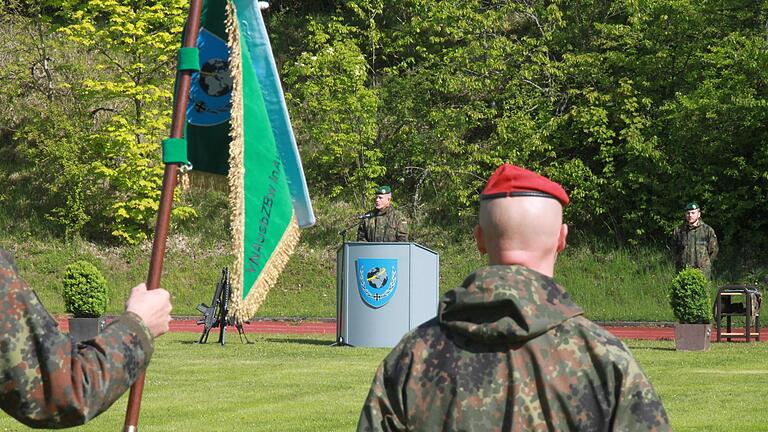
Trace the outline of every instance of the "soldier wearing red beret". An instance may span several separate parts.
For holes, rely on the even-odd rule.
[[[466,278],[462,286],[447,292],[440,302],[438,316],[406,334],[378,368],[358,423],[358,431],[455,430],[485,430],[502,431],[555,430],[559,431],[670,430],[669,422],[661,401],[645,375],[624,344],[609,332],[585,318],[582,310],[553,279],[556,257],[565,248],[568,228],[562,221],[563,209],[570,201],[562,186],[534,172],[505,163],[494,172],[480,196],[479,222],[474,232],[478,250],[488,254],[489,266],[480,268]]]

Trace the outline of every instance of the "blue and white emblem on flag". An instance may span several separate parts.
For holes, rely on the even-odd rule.
[[[201,65],[200,71],[193,74],[191,81],[190,98],[187,110],[187,118],[190,124],[202,126],[210,126],[222,123],[230,119],[232,106],[231,97],[233,86],[233,80],[229,68],[229,49],[226,42],[203,27],[199,33],[197,44],[199,51],[199,57]]]
[[[374,308],[379,308],[387,304],[393,297],[396,292],[397,287],[398,267],[398,259],[393,259],[358,258],[357,263],[357,269],[358,287],[360,295],[365,303]]]

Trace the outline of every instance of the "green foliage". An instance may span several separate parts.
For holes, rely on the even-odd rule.
[[[157,211],[162,181],[163,167],[158,157],[159,145],[157,141],[146,141],[139,138],[147,132],[149,136],[159,137],[160,128],[154,131],[148,131],[142,123],[136,123],[118,114],[111,117],[103,130],[92,134],[88,137],[90,145],[96,148],[101,157],[93,163],[93,173],[97,181],[107,182],[115,195],[109,201],[107,212],[113,222],[111,234],[127,243],[135,243],[146,239]]]
[[[480,0],[453,2],[438,0],[303,2],[275,2],[266,16],[313,195],[340,197],[364,210],[373,183],[393,184],[396,202],[426,231],[451,231],[456,240],[474,223],[478,192],[491,171],[504,160],[541,171],[564,185],[573,199],[565,214],[572,232],[611,238],[620,246],[639,247],[665,240],[680,218],[680,205],[696,199],[703,206],[705,221],[716,229],[725,256],[738,255],[745,246],[759,252],[768,242],[768,209],[762,204],[768,191],[768,85],[768,43],[764,35],[768,9],[765,2],[668,0],[599,2],[594,0],[504,2]],[[0,73],[0,138],[1,224],[29,233],[49,229],[57,235],[138,242],[151,232],[160,174],[158,143],[167,128],[173,76],[173,58],[187,5],[183,0],[141,1],[52,0],[40,3],[13,0],[0,9],[0,56],[5,66]],[[724,269],[732,277],[766,267],[758,252],[748,268]],[[192,223],[191,204],[174,209],[175,223]]]
[[[710,284],[706,277],[701,270],[689,267],[684,269],[673,278],[668,296],[672,310],[678,322],[686,324],[692,324],[707,323],[711,322],[712,317],[711,310],[711,303],[709,297],[709,292]]]
[[[87,317],[96,318],[101,316],[106,312],[109,296],[107,283],[101,272],[94,265],[87,261],[78,261],[66,267],[63,282],[63,295],[66,311],[77,317]]]
[[[9,225],[23,226],[23,220],[36,220],[35,232],[47,226],[67,236],[83,228],[88,219],[77,191],[69,193],[72,188],[80,183],[87,166],[81,166],[79,159],[84,152],[81,144],[83,111],[75,102],[69,87],[74,78],[83,74],[83,67],[76,63],[85,59],[84,53],[65,49],[62,38],[49,36],[46,24],[37,15],[40,11],[39,7],[18,2],[8,2],[0,12],[0,43],[0,51],[14,57],[0,73],[0,78],[9,85],[0,87],[0,145],[3,149],[3,159],[6,163],[0,169],[7,201],[2,204],[17,221]],[[16,14],[28,5],[31,18]],[[27,203],[24,197],[35,197]]]
[[[764,21],[768,11],[763,3],[676,0],[597,2],[593,0],[512,2],[408,0],[385,5],[381,0],[344,1],[333,14],[314,9],[305,30],[283,25],[271,27],[273,37],[294,42],[283,50],[287,84],[301,140],[310,184],[335,193],[345,192],[354,171],[409,192],[408,210],[417,218],[428,217],[441,221],[473,219],[478,190],[498,163],[508,161],[536,169],[563,183],[573,198],[566,215],[570,223],[597,232],[607,231],[622,245],[666,238],[679,221],[681,204],[695,199],[703,204],[706,219],[726,242],[768,243],[766,209],[760,205],[768,189],[768,139],[765,134],[768,58]],[[354,91],[328,92],[345,79],[320,79],[319,70],[333,71],[329,58],[338,58],[366,73],[366,78],[356,77]],[[366,113],[358,131],[366,139],[350,140],[347,135],[330,139],[329,119],[355,122],[352,116],[338,117],[348,106]],[[305,9],[294,5],[281,9],[274,23],[300,23]],[[378,99],[374,112],[349,101],[369,91]],[[306,56],[314,56],[326,66],[308,73]],[[372,150],[378,151],[376,159],[350,158]],[[318,43],[335,54],[322,53]],[[338,75],[349,77],[350,69]]]
[[[659,246],[616,247],[612,242],[574,236],[558,261],[555,277],[574,298],[590,319],[601,321],[656,321],[669,322],[674,320],[667,298],[668,283],[674,275],[674,264]],[[302,231],[300,244],[258,313],[261,317],[333,318],[336,313],[336,254],[341,241],[340,230],[357,222],[353,217],[362,210],[358,205],[320,196],[314,201],[317,226]],[[24,278],[36,291],[47,308],[56,315],[64,312],[60,291],[61,269],[75,260],[86,260],[95,263],[110,282],[112,292],[107,314],[120,314],[131,288],[146,278],[151,245],[147,240],[138,245],[110,245],[90,242],[77,238],[67,241],[59,239],[38,240],[19,237],[1,232],[0,246],[13,251]],[[173,293],[174,314],[197,316],[196,306],[201,302],[208,303],[223,266],[231,266],[226,192],[217,191],[199,192],[194,190],[185,194],[184,202],[193,205],[199,216],[179,223],[173,228],[167,241],[162,286]],[[411,223],[411,240],[440,253],[440,287],[443,292],[459,285],[469,273],[486,264],[487,258],[477,251],[471,233],[472,226],[464,226],[457,222],[449,227],[425,219]],[[750,266],[735,265],[730,267],[742,269],[735,277],[750,277]],[[346,233],[346,241],[355,238],[353,229]]]
[[[375,115],[380,102],[375,89],[367,88],[367,64],[358,46],[346,34],[347,28],[332,24],[325,28],[315,22],[310,28],[313,32],[308,52],[302,53],[296,61],[285,70],[285,81],[297,89],[288,97],[298,115],[294,117],[296,129],[301,132],[300,141],[305,142],[304,153],[309,176],[314,179],[317,186],[326,190],[331,197],[354,193],[362,199],[372,191],[378,179],[385,173],[384,156],[376,141],[377,130]]]
[[[715,228],[724,245],[749,243],[757,249],[768,243],[768,210],[760,204],[768,191],[768,104],[768,42],[765,37],[765,2],[668,0],[599,2],[594,0],[505,2],[472,0],[457,3],[439,0],[353,0],[342,2],[277,2],[266,15],[311,189],[366,206],[374,183],[392,183],[398,203],[417,221],[434,219],[447,226],[473,224],[478,191],[496,165],[507,160],[542,172],[563,184],[574,199],[565,214],[570,225],[601,235],[606,231],[621,246],[665,239],[679,221],[681,204],[696,199],[703,207],[705,220]],[[22,207],[46,216],[58,234],[138,242],[151,232],[160,174],[158,143],[167,129],[174,70],[172,64],[187,5],[183,0],[142,1],[50,0],[41,3],[13,0],[0,7],[0,51],[5,57],[0,94],[0,138],[13,140],[13,148],[3,150],[21,161],[0,175],[12,182],[9,198],[31,189],[38,200]],[[176,220],[192,214],[188,208],[176,210]]]
[[[17,144],[17,155],[29,163],[22,171],[26,174],[24,184],[18,183],[13,187],[19,192],[26,190],[31,191],[37,197],[35,209],[45,215],[45,219],[51,222],[55,231],[61,234],[67,239],[83,234],[99,236],[98,228],[104,220],[102,214],[107,202],[108,191],[93,177],[93,161],[98,157],[87,145],[87,137],[81,126],[84,117],[80,111],[66,111],[54,104],[48,110],[30,115],[15,135],[14,140]],[[55,124],[56,128],[51,128],[50,124]]]
[[[96,238],[112,237],[125,242],[136,243],[148,237],[156,214],[163,169],[159,143],[168,130],[174,75],[173,64],[188,5],[186,1],[137,2],[66,1],[51,0],[36,5],[29,18],[15,13],[24,2],[12,2],[7,9],[0,10],[0,31],[14,31],[19,37],[3,38],[3,51],[18,53],[16,58],[1,74],[4,80],[15,84],[0,89],[0,129],[7,130],[16,147],[12,150],[23,163],[14,168],[29,181],[14,191],[34,190],[37,197],[34,210],[44,214],[58,232],[69,238],[80,235]],[[183,206],[173,210],[176,219],[193,216],[191,209]]]
[[[112,226],[111,235],[130,244],[146,239],[157,210],[163,168],[159,156],[159,143],[168,128],[174,76],[172,67],[186,15],[187,2],[180,0],[143,2],[63,1],[49,0],[49,5],[57,8],[63,23],[57,30],[69,40],[94,51],[98,62],[96,68],[104,74],[80,82],[79,95],[99,109],[106,109],[110,114],[94,124],[95,128],[86,136],[87,146],[98,155],[92,166],[95,182],[107,184],[112,194],[107,201],[104,211]],[[185,215],[189,213],[177,211],[177,215]]]

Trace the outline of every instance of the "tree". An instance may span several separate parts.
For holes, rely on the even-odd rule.
[[[3,158],[14,162],[8,164],[3,182],[11,200],[5,208],[18,219],[37,220],[34,215],[41,214],[60,228],[66,237],[82,232],[95,213],[86,204],[93,189],[93,183],[85,181],[88,168],[89,152],[84,144],[86,131],[83,127],[89,120],[88,108],[81,103],[73,89],[78,83],[93,76],[92,58],[85,50],[67,43],[61,35],[51,33],[47,18],[42,15],[44,10],[40,3],[5,2],[0,14],[0,29],[6,37],[0,37],[0,56],[4,56],[6,67],[0,71],[0,77],[7,84],[0,88],[0,128],[6,153]],[[23,196],[36,198],[27,207],[21,199],[12,199]]]
[[[314,15],[314,22],[323,23],[326,34],[339,36],[315,44],[312,55],[342,39],[364,59],[367,78],[357,92],[373,91],[379,100],[370,130],[375,130],[374,144],[346,141],[345,154],[375,149],[381,152],[381,180],[412,191],[411,210],[445,221],[473,215],[478,191],[489,172],[503,160],[541,171],[563,184],[574,199],[565,216],[574,224],[595,232],[609,232],[620,243],[664,238],[678,221],[681,204],[694,199],[705,202],[715,225],[729,238],[748,237],[761,243],[768,240],[754,232],[765,232],[762,199],[766,193],[765,132],[766,9],[764,3],[739,0],[717,1],[668,0],[607,2],[594,0],[516,1],[472,0],[458,3],[438,0],[353,0],[339,4],[333,15]],[[309,105],[315,92],[310,79],[289,81],[288,90]],[[299,129],[312,130],[326,120],[324,116],[303,116]],[[315,170],[317,181],[330,181],[328,166]],[[330,113],[335,94],[322,94]],[[353,175],[357,166],[339,159]],[[334,148],[328,142],[311,151]],[[308,158],[309,170],[321,160]]]
[[[375,141],[377,135],[376,114],[379,103],[377,89],[365,86],[368,79],[366,62],[355,42],[346,36],[346,27],[333,23],[326,28],[315,22],[311,27],[313,31],[310,43],[311,51],[301,54],[296,61],[285,67],[285,81],[295,89],[288,97],[295,114],[294,118],[305,159],[310,181],[333,197],[352,194],[362,205],[377,181],[384,173],[384,155]]]
[[[95,60],[94,68],[100,73],[80,82],[74,90],[79,100],[89,108],[92,116],[85,138],[86,145],[95,158],[85,162],[91,168],[89,181],[104,185],[101,211],[110,225],[112,235],[127,242],[135,242],[146,238],[157,209],[163,168],[159,162],[159,142],[168,129],[173,85],[175,56],[186,16],[187,1],[181,0],[144,1],[51,0],[46,4],[57,11],[57,30],[71,42],[86,48]],[[173,210],[176,217],[190,216],[190,208],[177,207]]]

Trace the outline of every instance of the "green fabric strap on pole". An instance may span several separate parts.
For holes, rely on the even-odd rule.
[[[181,47],[178,52],[178,59],[177,70],[179,71],[188,70],[197,71],[200,69],[199,64],[199,51],[197,47]]]
[[[182,138],[168,138],[162,141],[162,146],[163,164],[170,164],[175,163],[182,164],[189,164],[187,157],[187,146],[186,139]]]

